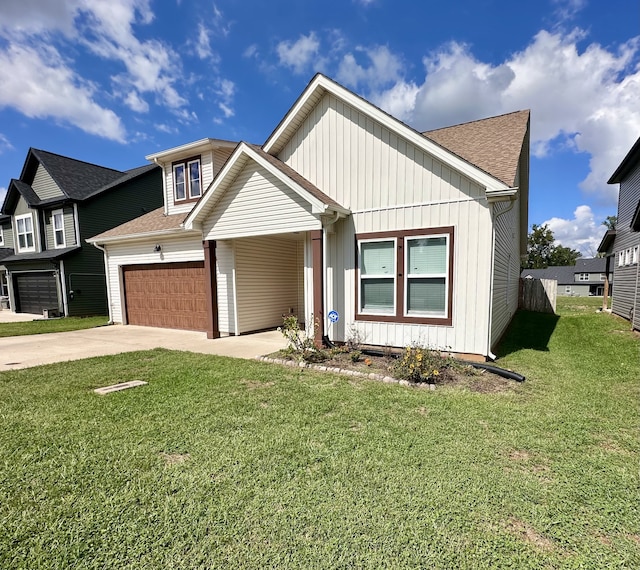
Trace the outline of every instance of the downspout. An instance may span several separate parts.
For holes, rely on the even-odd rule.
[[[323,231],[322,247],[323,267],[323,300],[322,313],[323,317],[322,334],[322,339],[328,339],[327,311],[328,301],[328,295],[327,291],[329,282],[328,277],[327,248],[327,243],[328,235],[327,228],[333,226],[338,220],[340,216],[339,212],[334,212],[334,218],[327,222],[323,223],[322,231]]]
[[[162,169],[163,173],[163,192],[164,212],[165,216],[168,215],[168,201],[167,197],[166,178],[164,170],[164,168],[159,162],[157,158],[158,157],[153,157],[153,162]]]
[[[65,271],[64,262],[61,258],[59,267],[62,293],[63,309],[64,316],[67,317],[69,316],[68,299],[66,285],[66,278]]]
[[[492,229],[491,252],[491,260],[489,298],[488,330],[487,343],[487,355],[492,361],[496,360],[497,356],[491,352],[492,328],[493,296],[495,267],[495,246],[496,224],[497,218],[509,212],[515,206],[515,196],[509,196],[510,204],[505,210],[495,213],[495,204],[500,202],[490,202],[491,207]]]
[[[106,249],[95,242],[92,244],[98,249],[103,252],[104,258],[105,272],[105,276],[107,291],[108,304],[109,320],[108,324],[113,324],[112,305],[112,299],[110,282],[110,278],[108,263],[108,258]]]

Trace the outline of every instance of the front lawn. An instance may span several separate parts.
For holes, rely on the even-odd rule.
[[[0,337],[7,337],[71,331],[91,328],[106,325],[109,319],[107,316],[96,316],[94,317],[68,317],[53,319],[42,319],[29,321],[0,323]]]
[[[628,322],[589,309],[560,309],[561,316],[519,314],[502,347],[499,364],[525,374],[527,381],[506,392],[491,395],[446,387],[431,391],[269,364],[158,350],[0,373],[0,568],[636,568],[640,566],[640,515],[638,505],[640,342],[628,329]],[[98,397],[92,388],[135,379],[148,381],[146,386]]]

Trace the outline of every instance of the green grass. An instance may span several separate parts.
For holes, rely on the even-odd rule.
[[[57,319],[38,320],[21,322],[0,323],[0,337],[5,337],[31,335],[58,332],[65,332],[86,329],[106,325],[108,321],[108,317],[104,316],[98,316],[94,317],[68,317]]]
[[[640,514],[638,508],[639,406],[639,343],[623,320],[588,309],[580,311],[561,301],[559,317],[519,313],[502,348],[499,364],[525,374],[528,381],[503,394],[480,394],[444,388],[429,391],[260,363],[158,350],[0,373],[0,568],[637,568],[640,564]],[[149,381],[147,386],[103,396],[94,395],[92,388],[133,379]],[[546,341],[534,339],[539,330]]]

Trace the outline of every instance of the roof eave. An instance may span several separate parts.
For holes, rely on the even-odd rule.
[[[145,159],[151,162],[159,163],[168,162],[173,156],[208,148],[233,148],[237,146],[237,142],[211,138],[206,138],[188,143],[145,156]]]
[[[424,136],[418,132],[337,83],[321,74],[317,74],[310,83],[268,139],[263,146],[263,151],[276,156],[282,147],[281,140],[289,126],[298,113],[302,111],[309,99],[319,90],[331,93],[348,104],[366,113],[392,131],[433,156],[449,165],[457,171],[474,180],[489,191],[509,189],[509,186]]]
[[[181,227],[164,230],[156,230],[145,232],[115,236],[111,236],[102,238],[99,236],[85,239],[86,243],[93,244],[108,244],[117,242],[132,241],[138,241],[150,238],[164,237],[174,235],[183,235],[186,233],[192,233],[192,232]]]
[[[613,184],[620,183],[635,163],[640,162],[640,137],[639,137],[629,151],[608,181],[608,184]]]

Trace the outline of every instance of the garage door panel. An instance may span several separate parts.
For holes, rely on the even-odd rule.
[[[17,300],[17,308],[18,312],[41,314],[44,309],[59,309],[58,295],[58,291],[54,272],[30,272],[28,273],[18,273],[14,275],[14,283]]]
[[[206,288],[204,262],[186,262],[157,265],[140,265],[125,267],[123,271],[124,278],[126,311],[129,324],[167,328],[206,331],[208,322],[206,306]]]

